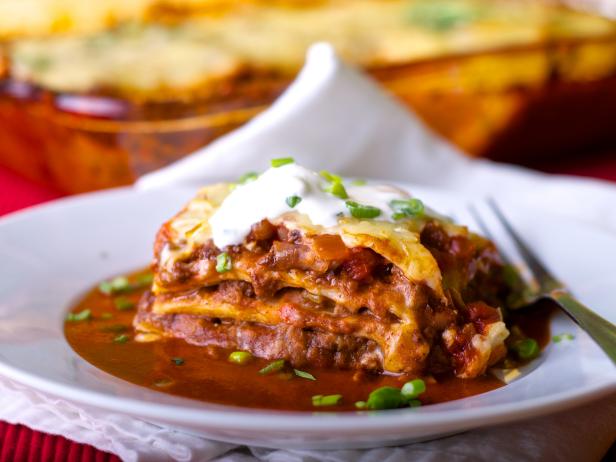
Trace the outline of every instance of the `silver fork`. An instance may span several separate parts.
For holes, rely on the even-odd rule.
[[[555,278],[524,242],[520,236],[513,228],[493,199],[487,199],[487,207],[509,237],[524,263],[531,279],[518,274],[520,281],[525,283],[524,296],[524,305],[531,305],[541,299],[550,299],[557,303],[579,326],[589,334],[616,365],[616,326],[595,313],[576,299],[561,281]],[[497,245],[506,263],[510,262],[487,225],[487,220],[479,212],[475,206],[469,205],[468,210],[481,231]]]

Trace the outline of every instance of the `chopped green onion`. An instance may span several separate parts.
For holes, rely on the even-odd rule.
[[[356,186],[362,186],[367,184],[367,181],[364,179],[355,179],[350,182],[351,185]]]
[[[316,381],[316,378],[311,374],[307,372],[296,369],[294,369],[294,372],[296,376],[306,379]]]
[[[341,199],[347,199],[349,196],[346,191],[346,189],[342,183],[342,178],[329,172],[326,170],[321,170],[320,175],[328,181],[329,185],[325,189],[325,191]]]
[[[568,340],[570,341],[575,339],[574,335],[569,333],[562,333],[564,334],[560,334],[553,337],[553,341],[554,343],[558,343],[562,341],[563,340]]]
[[[112,286],[111,282],[107,281],[104,281],[100,283],[98,287],[100,292],[102,292],[104,294],[109,295],[111,294],[113,289]]]
[[[131,290],[131,285],[126,277],[120,276],[122,277],[117,277],[109,281],[103,281],[99,286],[99,290],[106,295],[110,295],[119,293]]]
[[[131,284],[127,278],[122,276],[114,278],[114,279],[100,283],[99,290],[106,295],[114,295],[131,291],[149,286],[153,283],[154,275],[150,273],[138,275],[135,279],[135,283]]]
[[[346,201],[346,205],[350,212],[353,217],[358,218],[373,218],[378,217],[381,213],[380,209],[372,206],[359,204],[353,201]]]
[[[365,405],[370,409],[376,410],[385,409],[394,409],[400,407],[405,401],[401,393],[401,390],[397,388],[388,386],[383,386],[371,392]]]
[[[116,324],[116,325],[107,326],[100,329],[103,332],[109,332],[119,334],[123,333],[129,330],[129,327],[125,325],[120,324]]]
[[[252,357],[251,353],[244,351],[233,351],[228,357],[228,361],[238,364],[243,365],[249,362],[252,358]]]
[[[261,375],[268,375],[273,373],[278,372],[283,369],[285,365],[285,361],[284,359],[280,359],[273,362],[269,364],[257,372]]]
[[[325,189],[325,191],[341,199],[347,199],[348,195],[346,190],[344,186],[341,182],[336,181],[329,184]]]
[[[389,204],[394,212],[392,216],[393,219],[396,220],[407,217],[415,217],[423,215],[425,208],[423,203],[421,200],[414,198],[402,200],[398,199],[392,200]]]
[[[104,320],[109,320],[113,318],[113,314],[108,312],[103,312],[100,317]]]
[[[185,360],[183,358],[179,357],[175,357],[171,358],[171,360],[175,365],[180,366],[184,364],[185,362]]]
[[[342,181],[342,178],[325,170],[320,171],[320,175],[330,183],[325,189],[325,191],[330,193],[335,196],[341,199],[347,199],[348,195]]]
[[[241,184],[245,184],[256,180],[259,176],[260,175],[256,172],[251,171],[244,174],[240,177],[238,182]]]
[[[334,183],[342,183],[342,178],[339,176],[331,173],[325,170],[321,170],[319,175],[328,181]]]
[[[366,408],[374,410],[395,409],[407,405],[411,407],[421,406],[421,402],[416,398],[421,394],[425,392],[426,388],[425,382],[421,379],[415,379],[405,383],[401,389],[389,386],[384,386],[372,391],[366,401],[359,401],[355,403],[355,407],[359,409],[364,409]]]
[[[342,395],[338,394],[334,394],[332,395],[316,395],[312,396],[312,403],[314,407],[330,406],[337,405],[340,401],[342,399]]]
[[[277,168],[285,165],[290,164],[295,162],[293,158],[291,157],[287,157],[283,158],[279,158],[273,159],[271,161],[271,166],[275,168]]]
[[[515,343],[513,347],[518,356],[522,359],[532,359],[538,356],[540,352],[538,344],[535,340],[530,338],[526,338]]]
[[[225,252],[223,252],[217,256],[216,261],[216,271],[219,273],[223,273],[231,270],[232,266],[232,264],[231,257]]]
[[[407,400],[412,400],[417,398],[421,394],[425,392],[426,388],[425,382],[421,379],[415,379],[405,383],[402,387],[401,390],[402,397]]]
[[[66,316],[66,321],[71,322],[79,322],[88,320],[92,318],[92,314],[90,309],[85,309],[80,312],[76,313],[68,313],[67,318]]]
[[[125,297],[119,297],[114,300],[114,304],[117,309],[121,311],[124,311],[131,310],[135,307],[135,303]]]
[[[294,195],[286,198],[286,204],[291,208],[293,208],[302,201],[302,198],[300,196]]]
[[[113,341],[116,343],[124,343],[128,342],[129,338],[129,336],[125,334],[121,334],[121,335],[116,336]]]
[[[153,282],[155,276],[151,273],[147,273],[145,274],[139,275],[136,279],[136,288],[141,288],[150,286]]]

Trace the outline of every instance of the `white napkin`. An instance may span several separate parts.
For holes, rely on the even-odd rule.
[[[586,462],[599,461],[614,441],[616,416],[616,400],[614,396],[586,406],[540,418],[503,426],[480,429],[447,438],[405,446],[378,448],[366,450],[334,450],[328,451],[249,448],[204,439],[121,415],[75,405],[60,399],[50,397],[7,380],[0,377],[0,419],[15,424],[19,423],[42,432],[62,435],[74,441],[92,445],[99,449],[117,454],[124,462],[206,461],[245,462],[259,460],[270,462],[312,462],[322,460],[330,462],[405,462],[411,460],[415,462],[436,462],[444,460],[454,462],[509,461],[549,461]]]
[[[435,134],[416,116],[403,107],[365,75],[340,61],[328,44],[316,44],[308,52],[306,65],[295,81],[273,106],[244,126],[204,148],[167,167],[144,176],[135,184],[139,188],[148,189],[178,184],[198,186],[216,180],[236,180],[241,174],[251,170],[261,171],[268,167],[270,158],[293,156],[298,163],[317,170],[325,168],[341,175],[404,181],[414,184],[495,196],[514,195],[521,206],[535,204],[538,196],[546,208],[616,231],[616,187],[598,180],[542,174],[518,167],[468,158],[446,141]]]
[[[532,204],[540,197],[543,204],[570,216],[616,231],[616,188],[604,182],[543,175],[515,167],[468,159],[449,144],[432,133],[415,115],[411,114],[364,75],[340,62],[327,44],[316,44],[309,51],[306,65],[294,83],[271,108],[243,127],[171,166],[143,177],[137,184],[137,188],[153,188],[176,184],[200,185],[210,181],[236,179],[245,171],[265,169],[270,158],[292,156],[300,163],[316,169],[324,168],[349,176],[381,178],[406,181],[460,191],[494,195],[515,195],[518,202]],[[233,445],[206,440],[125,416],[77,406],[22,387],[0,377],[0,419],[27,425],[38,430],[54,433],[116,453],[125,461],[202,460],[242,461],[256,459],[271,461],[384,461],[549,460],[586,461],[599,460],[614,439],[616,416],[616,397],[560,414],[505,426],[478,430],[440,440],[403,447],[340,451],[298,451],[239,448]]]

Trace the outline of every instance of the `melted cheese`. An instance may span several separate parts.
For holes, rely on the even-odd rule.
[[[211,8],[202,9],[207,12],[179,25],[130,25],[86,36],[65,36],[17,40],[10,47],[11,74],[17,79],[30,81],[54,91],[85,92],[110,88],[130,98],[146,93],[150,99],[178,98],[178,89],[187,92],[202,90],[216,80],[230,79],[245,68],[292,75],[301,67],[308,46],[318,41],[329,41],[344,59],[363,66],[378,66],[409,62],[420,59],[501,47],[539,43],[554,37],[593,36],[614,32],[614,24],[607,19],[563,10],[532,2],[507,1],[449,0],[339,0],[307,2],[304,8],[287,8],[262,2],[243,4],[212,16]],[[80,18],[86,14],[77,3],[71,10],[68,1],[60,16],[69,18],[73,13]],[[115,1],[112,8],[122,12],[117,18],[130,17],[123,2]],[[135,19],[139,19],[145,6],[135,5]],[[15,18],[13,14],[0,15],[0,31],[3,17],[7,21]]]
[[[266,200],[276,202],[272,208],[266,203],[259,207],[249,200],[246,195],[256,194],[254,190],[262,187],[257,184],[254,189],[247,185],[236,188],[228,184],[219,184],[203,188],[199,193],[169,224],[172,235],[171,243],[161,251],[160,266],[171,270],[175,262],[187,257],[197,248],[215,237],[214,226],[228,227],[234,238],[230,243],[237,244],[247,235],[251,225],[265,218],[275,224],[283,224],[290,229],[296,229],[306,236],[321,234],[338,234],[348,247],[363,247],[370,248],[397,266],[411,282],[427,284],[439,296],[443,297],[442,276],[437,263],[432,254],[420,242],[419,233],[426,219],[442,220],[436,216],[422,217],[392,221],[391,210],[386,210],[388,199],[384,196],[378,197],[378,192],[384,190],[397,197],[409,197],[403,192],[383,186],[366,188],[362,192],[364,200],[382,206],[385,213],[375,219],[360,219],[338,212],[346,208],[342,199],[334,198],[337,204],[333,207],[327,197],[327,213],[332,212],[326,223],[315,223],[311,218],[322,218],[323,214],[309,215],[300,210],[292,211],[283,200],[288,190],[272,186],[274,193],[266,198],[259,196],[259,201]],[[468,234],[467,228],[441,221],[449,234]],[[250,280],[248,275],[238,267],[225,274],[230,279]],[[286,282],[293,286],[303,287],[305,281],[295,281],[290,273]],[[377,197],[370,200],[365,194],[370,191],[377,191]],[[262,180],[264,189],[271,176],[264,174]],[[309,209],[318,205],[318,199],[312,198],[315,202]],[[165,291],[155,285],[155,292]],[[276,175],[280,175],[284,167],[280,167]],[[246,199],[246,203],[233,198]],[[227,218],[233,223],[224,223]],[[288,172],[297,170],[289,167]],[[315,195],[327,194],[320,191]]]
[[[95,89],[123,88],[137,90],[141,92],[153,92],[170,88],[186,88],[198,85],[205,85],[230,77],[240,70],[241,65],[237,58],[223,49],[194,36],[185,28],[166,28],[158,26],[150,26],[146,28],[127,26],[116,31],[87,38],[73,37],[61,37],[43,42],[36,40],[25,40],[14,44],[12,52],[12,75],[21,80],[31,80],[44,87],[58,91],[85,92]]]

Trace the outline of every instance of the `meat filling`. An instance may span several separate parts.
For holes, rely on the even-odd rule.
[[[142,331],[150,329],[200,345],[213,345],[247,350],[263,358],[284,358],[299,366],[305,363],[403,372],[454,371],[459,377],[482,373],[486,365],[505,353],[500,350],[491,355],[485,347],[487,339],[496,335],[492,327],[502,323],[499,311],[484,302],[467,303],[468,299],[499,303],[503,284],[499,277],[501,263],[493,246],[485,241],[478,243],[468,236],[450,236],[437,222],[428,222],[420,233],[421,242],[433,255],[442,273],[446,297],[437,297],[425,284],[411,283],[399,268],[371,249],[362,247],[348,248],[338,235],[304,236],[298,231],[265,220],[254,225],[244,244],[225,248],[234,266],[230,273],[216,271],[216,257],[222,252],[209,241],[167,268],[162,256],[170,238],[165,226],[159,233],[155,247],[155,269],[158,292],[142,302],[136,324]],[[222,318],[222,324],[213,321]]]

